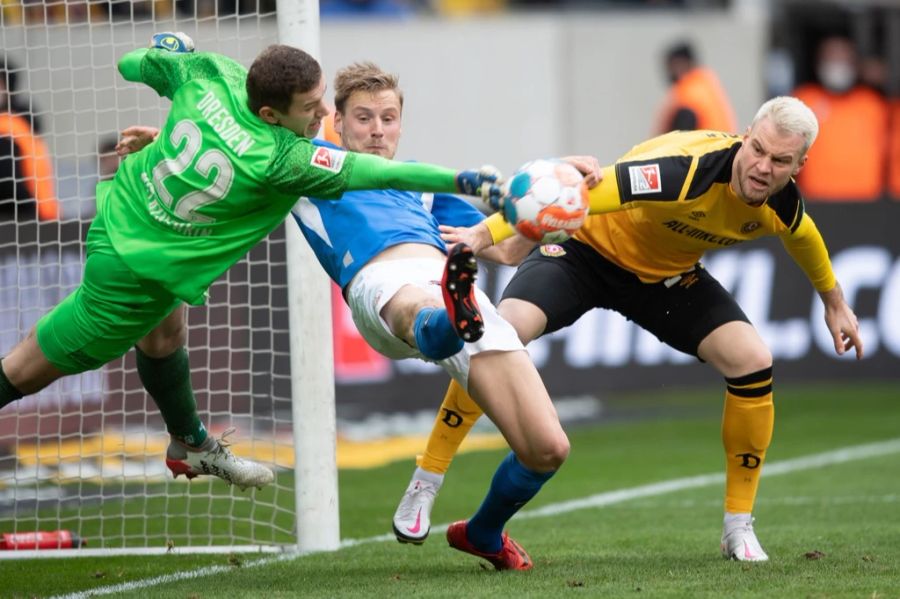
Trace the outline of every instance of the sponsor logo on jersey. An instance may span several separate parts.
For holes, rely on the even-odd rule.
[[[711,244],[726,247],[739,243],[742,240],[721,236],[695,227],[687,223],[684,223],[677,220],[670,220],[662,223],[663,226],[676,233]]]
[[[699,220],[706,217],[708,215],[703,211],[698,210],[694,211],[691,211],[689,216],[693,220]]]
[[[561,246],[557,244],[547,244],[540,247],[540,251],[543,256],[554,258],[564,256],[566,253],[565,249]]]
[[[757,221],[752,221],[745,223],[741,226],[740,231],[743,234],[747,234],[751,233],[761,227],[761,223]]]
[[[310,163],[312,166],[337,173],[341,171],[346,156],[346,152],[324,147],[318,147],[313,154]]]
[[[632,195],[656,193],[661,192],[661,182],[659,164],[649,164],[651,165],[629,166],[629,172],[631,191]]]

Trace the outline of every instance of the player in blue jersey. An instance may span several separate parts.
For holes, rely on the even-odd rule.
[[[448,253],[438,226],[480,222],[483,216],[460,199],[447,195],[394,191],[347,192],[340,203],[302,198],[294,208],[294,217],[327,273],[340,285],[359,331],[372,347],[392,359],[419,358],[437,362],[466,389],[499,428],[513,450],[499,466],[483,504],[470,520],[453,523],[446,534],[452,547],[488,560],[498,569],[528,570],[533,565],[527,553],[502,530],[505,524],[520,507],[530,500],[563,463],[570,447],[544,385],[512,327],[497,312],[484,293],[474,286],[476,264],[468,246],[456,245]],[[393,158],[399,140],[403,101],[396,78],[370,63],[356,64],[339,71],[335,83],[335,127],[346,149]],[[494,260],[517,262],[533,244],[521,239],[512,239],[504,254],[482,254]],[[459,325],[460,313],[477,316],[479,305],[485,332],[479,339],[480,327]],[[462,343],[467,333],[471,343]],[[428,520],[416,523],[428,527]]]

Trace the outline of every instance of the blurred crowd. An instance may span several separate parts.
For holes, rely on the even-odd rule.
[[[145,21],[179,17],[211,18],[239,14],[262,14],[274,12],[276,0],[70,0],[1,0],[3,24],[52,24],[100,23],[112,21]]]
[[[98,181],[111,178],[120,164],[115,149],[118,137],[115,131],[98,136],[96,154],[78,158],[52,156],[41,134],[43,126],[40,113],[27,93],[20,88],[19,78],[23,71],[4,56],[0,56],[0,222],[16,222],[70,220],[90,220],[95,213],[94,190]]]
[[[872,56],[862,59],[850,38],[837,35],[828,35],[819,42],[815,51],[815,79],[797,87],[791,92],[812,108],[820,122],[820,134],[810,152],[808,163],[797,177],[805,196],[824,201],[874,201],[886,194],[900,200],[900,100],[887,98],[885,94],[886,69],[878,57]]]
[[[796,180],[804,196],[808,201],[869,202],[887,198],[900,201],[900,99],[886,96],[888,65],[877,55],[861,57],[852,39],[842,34],[825,33],[811,50],[814,61],[812,78],[799,84],[771,90],[769,95],[788,94],[803,100],[816,114],[820,127],[819,134]],[[658,117],[657,133],[680,129],[715,129],[738,133],[731,104],[715,73],[700,63],[690,43],[682,42],[671,47],[664,57],[664,69],[671,85]]]
[[[203,19],[239,15],[272,15],[276,8],[276,0],[0,0],[2,23],[6,25],[21,24],[69,23],[157,20],[175,17]],[[689,6],[719,7],[727,5],[727,0],[319,0],[319,7],[322,18],[337,18],[358,16],[397,17],[419,13],[455,16],[469,14],[490,13],[520,8],[677,7]]]

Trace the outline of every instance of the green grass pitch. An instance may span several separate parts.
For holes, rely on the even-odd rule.
[[[900,598],[900,453],[900,448],[872,457],[815,466],[763,478],[756,508],[756,530],[772,561],[763,565],[723,561],[718,552],[723,487],[717,483],[629,499],[603,506],[512,520],[508,531],[529,550],[536,566],[529,572],[493,572],[475,558],[451,550],[438,530],[420,548],[382,539],[390,530],[390,518],[411,473],[412,462],[363,471],[341,471],[340,484],[342,538],[365,541],[333,553],[278,559],[271,556],[186,555],[0,561],[0,597],[41,597],[98,591],[116,596],[159,597],[511,597],[721,597]],[[719,431],[722,390],[711,388],[626,395],[612,400],[640,415],[669,405],[686,408],[665,419],[638,418],[569,430],[573,449],[568,462],[524,512],[598,494],[723,471]],[[776,391],[776,431],[767,461],[771,465],[802,457],[900,437],[900,383],[856,385],[780,386]],[[478,506],[503,450],[460,455],[448,474],[433,514],[435,526],[470,516]],[[146,499],[125,525],[148,531],[148,519],[163,521],[165,509]]]

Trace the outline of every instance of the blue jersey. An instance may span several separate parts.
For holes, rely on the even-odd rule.
[[[330,277],[343,289],[361,268],[377,255],[386,249],[402,243],[417,243],[430,245],[445,252],[446,248],[437,225],[472,226],[483,220],[484,215],[468,202],[453,195],[391,190],[364,190],[344,193],[340,200],[322,200],[304,197],[299,200],[292,210],[292,214],[319,261]]]

